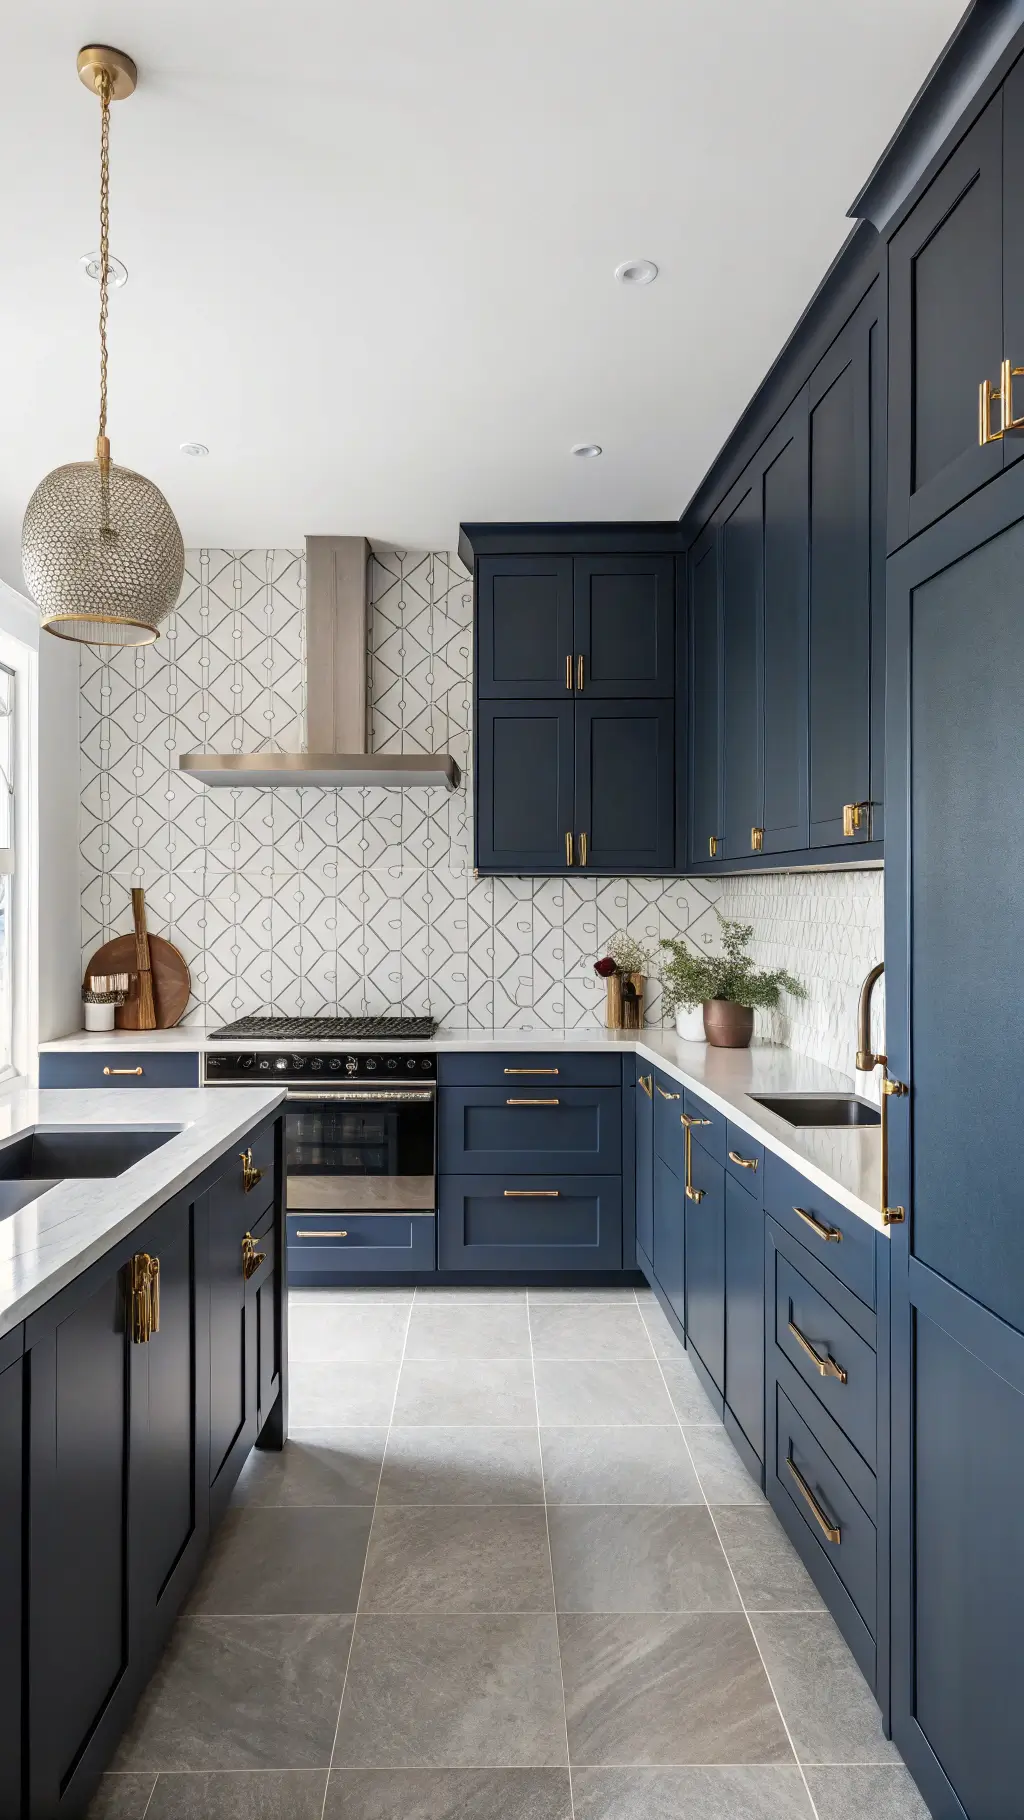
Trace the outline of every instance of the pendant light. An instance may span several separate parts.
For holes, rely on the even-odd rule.
[[[100,399],[95,461],[69,463],[50,472],[37,487],[26,509],[22,534],[22,560],[25,579],[46,630],[64,638],[97,645],[136,646],[152,642],[179,594],[184,568],[183,542],[175,517],[160,490],[141,475],[111,462],[107,426],[107,318],[111,262],[109,248],[109,161],[110,103],[131,96],[137,84],[137,67],[125,53],[106,46],[87,46],[77,54],[79,78],[99,97],[101,111],[99,287]]]

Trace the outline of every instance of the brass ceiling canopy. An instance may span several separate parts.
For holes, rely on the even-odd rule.
[[[107,319],[111,265],[109,247],[109,166],[110,102],[130,97],[138,84],[135,61],[112,46],[90,45],[77,53],[79,79],[99,98],[101,110],[100,188],[100,404],[95,460],[64,465],[48,474],[31,495],[22,529],[22,570],[45,629],[58,636],[93,644],[132,646],[153,642],[180,591],[184,565],[183,539],[171,509],[158,487],[132,470],[112,464],[107,429]]]

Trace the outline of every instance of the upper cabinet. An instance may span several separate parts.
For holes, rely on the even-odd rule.
[[[563,698],[572,687],[575,663],[572,557],[506,556],[480,559],[477,581],[477,693],[481,699]]]
[[[721,624],[719,576],[720,560],[717,528],[712,526],[702,534],[690,551],[689,670],[688,711],[689,755],[689,806],[686,854],[688,867],[697,869],[715,860],[721,841]]]
[[[674,560],[671,556],[605,556],[576,558],[573,563],[573,645],[577,691],[588,698],[674,697],[675,689],[675,593]]]

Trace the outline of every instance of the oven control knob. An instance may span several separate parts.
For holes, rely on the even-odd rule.
[[[414,1070],[416,1065],[414,1060],[411,1059],[407,1061],[406,1066],[408,1070]]]
[[[357,1059],[352,1056],[348,1056],[345,1062],[345,1069],[347,1074],[352,1075],[357,1071],[358,1066]]]
[[[261,1059],[259,1063],[259,1068],[265,1071],[270,1069],[270,1061],[266,1059]]]
[[[311,1062],[311,1068],[315,1071],[321,1070],[323,1066],[322,1060],[318,1058],[314,1058]]]
[[[339,1071],[342,1065],[340,1058],[335,1057],[330,1060],[329,1065],[330,1071]]]
[[[429,1072],[431,1068],[431,1063],[429,1059],[424,1059],[420,1064],[423,1071]]]
[[[305,1065],[305,1058],[300,1055],[293,1055],[291,1058],[292,1067],[297,1070],[301,1070]]]
[[[287,1069],[288,1065],[287,1059],[283,1057],[277,1057],[274,1063],[274,1068],[278,1071],[284,1071]]]
[[[366,1062],[366,1070],[369,1072],[374,1072],[377,1068],[377,1063],[375,1059],[369,1058]]]
[[[394,1071],[397,1067],[397,1062],[395,1058],[390,1058],[387,1063],[387,1067],[389,1071]]]

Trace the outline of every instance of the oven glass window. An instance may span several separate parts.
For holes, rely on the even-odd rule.
[[[315,1211],[354,1209],[385,1211],[432,1209],[435,1203],[435,1099],[388,1102],[368,1098],[364,1105],[350,1100],[287,1106],[286,1117],[287,1200],[289,1209]]]

